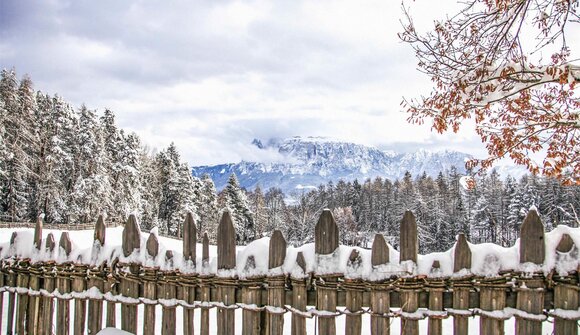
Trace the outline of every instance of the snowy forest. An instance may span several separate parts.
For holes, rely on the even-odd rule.
[[[33,221],[42,214],[47,223],[76,224],[93,222],[99,214],[106,213],[108,222],[124,222],[132,212],[139,218],[142,228],[147,229],[157,226],[162,234],[178,237],[187,211],[195,214],[199,234],[206,232],[214,242],[220,213],[226,208],[232,213],[239,244],[244,244],[279,228],[291,244],[311,243],[316,222],[323,208],[331,208],[341,231],[342,244],[367,246],[376,232],[383,233],[390,243],[397,247],[399,222],[405,209],[411,209],[417,217],[421,252],[443,251],[451,246],[458,232],[465,232],[473,243],[492,242],[505,246],[512,245],[518,237],[519,227],[529,207],[536,206],[548,231],[559,224],[578,226],[578,211],[580,207],[580,189],[578,185],[564,186],[556,179],[527,175],[518,180],[492,171],[486,175],[474,175],[472,187],[465,187],[465,177],[454,170],[442,171],[435,179],[427,175],[413,176],[408,173],[400,180],[381,179],[330,183],[313,190],[286,195],[276,188],[248,190],[241,188],[235,175],[230,176],[227,186],[218,193],[210,177],[195,178],[173,144],[158,152],[144,145],[136,134],[126,132],[116,125],[114,112],[106,110],[101,114],[85,106],[73,107],[61,97],[36,91],[29,77],[18,78],[14,70],[2,70],[0,85],[0,221],[11,222]]]

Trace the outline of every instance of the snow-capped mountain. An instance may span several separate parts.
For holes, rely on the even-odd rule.
[[[440,172],[455,166],[461,174],[465,171],[464,164],[471,156],[464,153],[453,151],[431,152],[422,150],[412,153],[399,153],[383,151],[379,149],[358,144],[330,140],[326,138],[314,137],[295,137],[286,139],[271,139],[266,144],[256,138],[252,143],[257,149],[277,153],[279,159],[275,162],[250,162],[244,161],[235,164],[231,163],[212,166],[201,166],[192,168],[193,175],[200,177],[205,174],[209,174],[214,181],[218,190],[225,186],[229,177],[232,173],[236,174],[241,186],[251,191],[259,184],[264,191],[272,187],[280,187],[284,193],[288,194],[294,191],[318,186],[329,181],[336,182],[340,179],[349,180],[357,179],[362,182],[368,178],[374,178],[378,176],[394,180],[401,179],[407,170],[414,176],[424,172],[434,177]]]

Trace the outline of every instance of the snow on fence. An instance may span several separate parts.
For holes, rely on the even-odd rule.
[[[1,245],[0,302],[7,295],[6,315],[7,333],[68,334],[70,321],[74,323],[74,334],[94,334],[106,326],[119,327],[133,333],[154,334],[156,322],[161,322],[163,334],[174,334],[180,328],[186,334],[200,333],[204,335],[216,330],[218,334],[234,334],[236,309],[242,309],[242,334],[279,334],[283,333],[284,313],[291,313],[291,334],[306,334],[306,318],[317,318],[317,334],[336,334],[336,317],[346,315],[344,334],[361,334],[363,314],[370,314],[371,334],[389,334],[391,323],[400,320],[402,334],[419,334],[418,320],[428,318],[428,334],[442,334],[442,319],[452,317],[454,334],[468,334],[468,317],[480,316],[480,334],[500,334],[504,332],[504,321],[515,316],[516,334],[540,334],[543,322],[554,320],[554,334],[578,334],[579,304],[579,261],[580,229],[561,226],[546,234],[535,210],[530,210],[521,227],[521,239],[511,249],[489,244],[472,245],[460,234],[454,247],[446,252],[418,255],[417,227],[413,213],[406,212],[400,224],[400,253],[388,245],[381,234],[376,235],[371,250],[339,245],[338,230],[330,211],[324,210],[315,229],[315,242],[296,248],[287,246],[280,231],[237,250],[235,243],[235,230],[228,212],[223,213],[218,230],[217,256],[212,257],[206,234],[202,240],[201,256],[196,253],[196,226],[191,214],[186,217],[183,229],[183,247],[181,251],[165,249],[154,231],[146,237],[140,230],[135,217],[131,215],[123,228],[121,245],[105,244],[107,228],[101,216],[96,222],[93,246],[74,245],[67,232],[61,232],[58,248],[52,232],[42,239],[43,222],[38,219],[34,233],[14,232],[9,243]],[[176,325],[176,308],[183,308],[183,325]],[[217,308],[217,323],[210,324],[208,311]],[[194,313],[200,313],[200,325],[194,325]],[[157,319],[155,309],[160,305],[162,309],[161,320]],[[139,320],[138,305],[143,305],[143,320]],[[116,304],[121,306],[120,321],[116,317]],[[69,319],[73,308],[74,320]]]

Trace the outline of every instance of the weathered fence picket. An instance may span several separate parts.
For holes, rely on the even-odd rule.
[[[194,334],[197,326],[201,335],[210,333],[210,309],[217,312],[217,334],[232,334],[235,330],[235,309],[242,309],[242,334],[282,334],[284,329],[284,313],[291,312],[291,334],[306,335],[306,319],[315,317],[318,334],[336,334],[336,316],[345,315],[345,334],[362,334],[363,321],[368,320],[371,334],[390,334],[393,320],[400,317],[402,335],[414,335],[419,333],[419,320],[427,318],[426,327],[428,335],[443,334],[443,318],[453,317],[454,334],[468,334],[469,316],[480,315],[480,334],[500,334],[504,332],[506,319],[515,317],[515,334],[540,334],[544,320],[554,318],[554,335],[578,335],[580,289],[578,270],[546,272],[547,254],[551,255],[550,264],[561,261],[579,265],[578,234],[569,229],[557,237],[559,243],[547,243],[542,223],[534,210],[530,211],[522,224],[517,269],[497,272],[494,276],[474,275],[473,252],[464,234],[460,234],[451,253],[453,276],[440,276],[446,263],[432,255],[427,265],[418,255],[417,223],[412,212],[406,212],[401,220],[399,262],[391,260],[392,250],[380,233],[376,235],[370,250],[363,259],[360,248],[349,250],[345,274],[336,268],[341,260],[337,225],[329,210],[323,210],[315,229],[314,257],[307,261],[302,250],[292,254],[296,257],[289,263],[286,242],[280,231],[274,231],[269,241],[267,275],[256,268],[262,254],[249,254],[238,267],[236,263],[236,235],[230,212],[224,212],[218,226],[217,274],[211,271],[208,235],[203,234],[201,262],[196,259],[196,225],[192,214],[186,215],[183,226],[183,268],[179,267],[173,251],[161,249],[157,235],[153,233],[144,241],[134,215],[129,216],[123,231],[121,262],[113,253],[108,259],[104,254],[106,227],[103,217],[99,217],[95,226],[94,240],[89,259],[77,258],[68,232],[61,233],[58,250],[52,232],[42,241],[42,218],[35,223],[31,255],[43,253],[58,257],[59,263],[52,259],[38,261],[31,257],[20,257],[19,235],[14,231],[0,272],[0,299],[8,291],[6,334],[68,334],[71,321],[75,334],[95,334],[103,327],[102,320],[106,315],[106,326],[115,326],[115,304],[121,303],[121,328],[136,333],[139,324],[137,306],[143,304],[142,334],[155,334],[160,325],[162,334],[176,334],[180,328],[176,323],[178,306],[183,308],[183,334]],[[501,262],[498,255],[484,250],[479,257],[485,266],[498,267]],[[200,324],[194,325],[194,310],[200,308]],[[147,261],[142,264],[139,257],[143,242]],[[416,275],[420,264],[426,269],[426,274]],[[155,316],[158,304],[162,311],[161,320]],[[74,301],[74,321],[71,317],[70,301]],[[360,275],[370,270],[372,280]],[[306,305],[316,306],[309,310]]]

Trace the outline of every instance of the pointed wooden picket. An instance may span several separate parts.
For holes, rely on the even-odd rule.
[[[387,244],[382,234],[375,234],[372,246],[371,257],[371,262],[372,266],[377,266],[389,263],[389,249]]]
[[[37,219],[35,228],[34,233],[34,247],[38,250],[42,249],[41,248],[42,238],[43,220],[43,216],[39,216]]]
[[[406,261],[410,261],[417,262],[418,246],[417,224],[416,223],[415,217],[411,211],[406,211],[401,222],[400,227],[400,262]]]
[[[464,234],[460,232],[457,242],[455,246],[454,255],[454,272],[458,272],[463,269],[471,269],[471,262],[472,254],[466,238]]]
[[[99,215],[99,216],[96,223],[94,233],[94,240],[99,242],[100,246],[102,246],[105,244],[106,228],[106,224],[105,224],[103,215]]]
[[[159,250],[159,244],[157,236],[154,234],[149,234],[149,236],[146,242],[146,248],[148,255],[152,257],[152,258],[156,258],[158,254]]]
[[[545,253],[545,240],[544,227],[536,210],[530,210],[525,218],[520,231],[520,263],[525,263],[529,262],[540,265],[544,263]]]
[[[127,257],[131,255],[134,251],[140,249],[141,237],[141,232],[139,227],[135,215],[131,214],[128,219],[123,230],[122,237],[122,247],[124,256]]]
[[[222,215],[218,228],[217,245],[217,251],[218,269],[234,269],[236,265],[236,244],[235,246],[236,237],[232,219],[229,211],[225,211]]]
[[[324,209],[315,228],[315,253],[319,255],[326,255],[331,254],[338,248],[339,244],[339,237],[338,228],[330,210],[328,209]]]
[[[196,258],[197,229],[192,212],[188,212],[185,219],[183,230],[183,256],[185,261],[191,261],[195,266]]]
[[[287,245],[285,240],[280,230],[275,230],[273,233],[269,243],[269,269],[276,268],[282,266],[286,257],[286,253]]]

